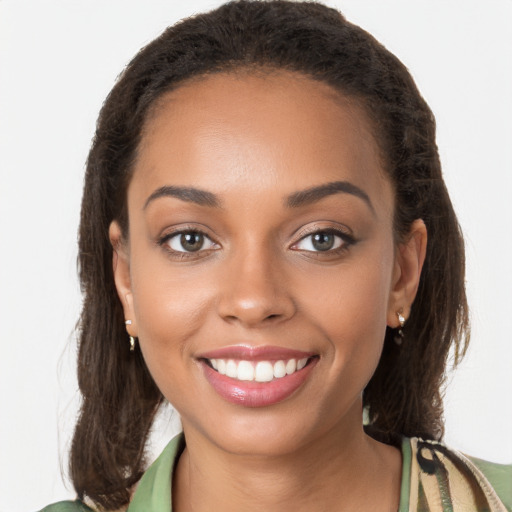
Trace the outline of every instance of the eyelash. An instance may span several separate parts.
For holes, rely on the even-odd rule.
[[[180,250],[173,248],[169,242],[184,235],[199,235],[204,237],[203,246],[208,240],[212,246],[219,246],[216,242],[212,240],[210,236],[202,230],[197,228],[186,228],[174,232],[163,235],[158,241],[158,245],[162,247],[172,256],[180,259],[193,258],[204,256],[204,252],[208,252],[217,248],[211,247],[205,249],[201,247],[195,251]]]
[[[326,228],[322,229],[317,227],[307,232],[302,234],[301,238],[290,247],[292,250],[310,254],[316,257],[339,255],[347,250],[352,245],[356,243],[355,238],[344,231],[332,228]],[[205,252],[209,252],[218,248],[218,244],[207,234],[203,230],[196,228],[185,228],[175,232],[164,234],[158,241],[158,245],[162,247],[172,256],[180,259],[193,258],[197,258],[204,255]],[[206,249],[201,247],[195,251],[179,250],[171,247],[170,241],[184,235],[199,235],[204,237],[204,242],[209,241],[212,246]],[[335,246],[324,251],[299,248],[298,245],[316,235],[331,235],[340,240],[334,241]],[[310,245],[314,244],[312,239]]]
[[[317,257],[338,255],[346,251],[350,246],[355,244],[356,242],[355,238],[344,231],[332,228],[326,228],[322,229],[317,227],[302,235],[300,239],[292,245],[291,249],[294,250],[303,252],[313,254]],[[330,248],[324,251],[320,250],[311,250],[298,248],[298,245],[309,238],[311,238],[316,235],[332,235],[340,240],[334,242],[334,244],[340,244],[336,247]],[[310,245],[314,244],[313,240],[311,240]]]

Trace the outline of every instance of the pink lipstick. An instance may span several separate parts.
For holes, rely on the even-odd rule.
[[[273,405],[286,399],[302,386],[318,361],[318,357],[313,353],[268,346],[256,347],[238,345],[211,351],[201,354],[198,358],[206,378],[210,384],[219,395],[229,402],[248,407],[263,407]]]

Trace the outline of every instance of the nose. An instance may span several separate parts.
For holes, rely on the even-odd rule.
[[[226,321],[232,323],[238,323],[246,327],[260,327],[285,321],[293,317],[296,311],[296,305],[290,293],[290,283],[278,257],[269,250],[254,249],[252,250],[241,251],[226,262],[226,269],[222,278],[221,291],[218,306],[219,315]]]

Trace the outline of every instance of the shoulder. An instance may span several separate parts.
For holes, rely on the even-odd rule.
[[[94,512],[93,510],[77,499],[76,501],[65,501],[59,502],[45,507],[39,512]]]
[[[184,434],[180,434],[171,440],[161,454],[147,470],[140,481],[130,503],[128,510],[132,512],[163,511],[168,511],[168,507],[171,502],[171,485],[174,466],[185,446]],[[64,501],[53,504],[43,508],[40,512],[97,512],[85,504],[81,501],[77,500],[75,501]]]
[[[426,506],[432,503],[449,503],[456,506],[462,506],[462,510],[483,510],[501,512],[512,510],[512,465],[497,464],[469,457],[440,443],[416,438],[412,438],[407,440],[411,447],[410,486],[410,497]]]
[[[500,498],[510,511],[512,509],[512,464],[497,464],[473,457],[467,457],[485,476]]]

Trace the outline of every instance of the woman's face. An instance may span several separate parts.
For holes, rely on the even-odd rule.
[[[382,169],[379,152],[366,117],[357,103],[341,96],[326,85],[297,74],[283,72],[264,75],[219,74],[187,84],[166,95],[147,123],[128,193],[129,239],[115,257],[116,280],[127,318],[131,319],[130,333],[138,337],[143,356],[158,387],[179,412],[187,436],[209,441],[231,452],[251,454],[286,453],[330,432],[340,435],[361,427],[361,394],[379,362],[386,325],[397,326],[396,313],[402,306],[400,250],[395,250],[392,229],[394,192]],[[115,223],[110,234],[115,244],[120,234]]]

